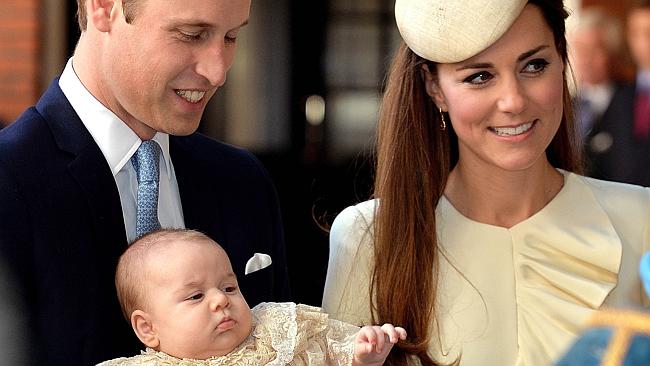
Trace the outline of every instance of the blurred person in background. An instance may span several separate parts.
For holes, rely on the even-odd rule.
[[[605,114],[608,108],[617,87],[615,79],[616,65],[620,52],[622,41],[621,27],[617,19],[609,15],[599,8],[584,8],[579,14],[578,20],[573,29],[568,35],[570,60],[576,78],[577,86],[576,106],[577,110],[577,125],[581,138],[586,138],[593,127],[602,118],[612,118],[611,114]]]
[[[632,3],[627,13],[626,38],[631,57],[637,69],[635,80],[619,87],[614,95],[604,116],[592,127],[586,143],[590,175],[597,178],[646,186],[650,186],[650,0],[637,0]]]

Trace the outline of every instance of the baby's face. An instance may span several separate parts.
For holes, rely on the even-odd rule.
[[[179,358],[205,359],[214,356],[226,355],[247,338],[251,331],[252,323],[251,311],[240,291],[229,260],[224,250],[210,241],[196,242],[184,242],[173,243],[152,255],[146,262],[147,271],[146,292],[147,311],[152,318],[152,323],[159,342],[158,350]]]

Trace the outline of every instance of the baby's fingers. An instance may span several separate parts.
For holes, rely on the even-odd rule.
[[[407,336],[407,333],[405,329],[401,327],[395,327],[395,329],[399,335],[399,339],[401,340],[405,340]]]
[[[400,327],[395,327],[391,324],[387,323],[380,327],[384,334],[385,334],[389,337],[389,341],[394,344],[395,342],[396,344],[399,340],[403,340],[406,339],[406,332],[404,328]]]
[[[378,336],[377,329],[373,326],[365,326],[360,329],[359,335],[361,340],[365,343],[364,347],[367,353],[371,353],[371,352],[375,351],[378,340]],[[381,333],[381,338],[383,338],[383,333]]]

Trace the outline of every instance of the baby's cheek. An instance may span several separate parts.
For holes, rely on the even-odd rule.
[[[247,315],[244,320],[246,326],[244,328],[247,330],[246,335],[247,337],[252,331],[252,313],[249,309],[246,314]]]

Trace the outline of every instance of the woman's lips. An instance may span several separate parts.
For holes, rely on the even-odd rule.
[[[513,136],[517,136],[525,133],[531,130],[537,122],[535,119],[534,121],[526,123],[521,124],[517,126],[511,127],[488,127],[489,130],[500,136],[507,137]]]

